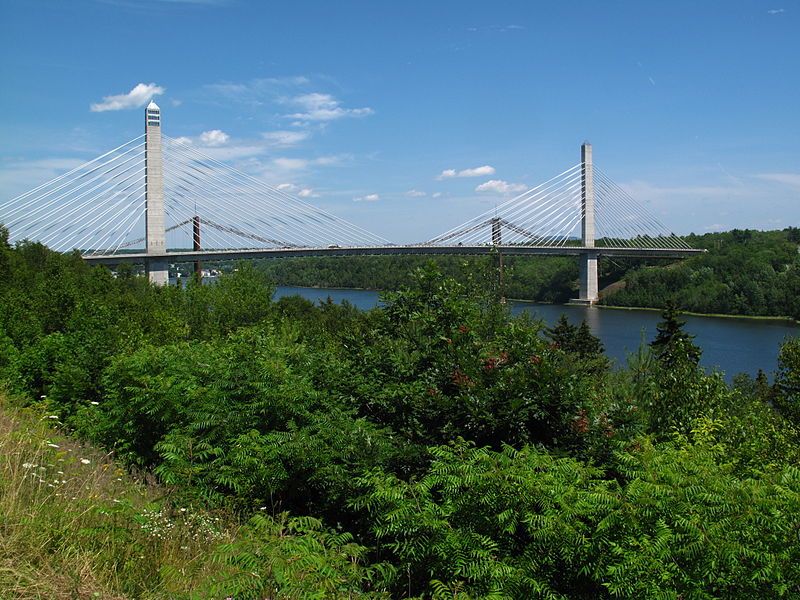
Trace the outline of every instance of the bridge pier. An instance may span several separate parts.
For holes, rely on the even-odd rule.
[[[145,268],[150,282],[156,285],[165,286],[169,284],[169,259],[166,257],[152,257],[148,256],[145,260]]]
[[[150,282],[157,285],[167,285],[169,262],[166,256],[166,242],[163,182],[163,165],[160,108],[152,100],[146,108],[145,149],[146,248],[147,259],[145,266]]]
[[[582,177],[582,195],[581,199],[582,221],[582,246],[587,249],[595,247],[595,206],[592,152],[591,144],[585,142],[581,147]],[[598,280],[598,252],[590,250],[579,255],[579,298],[572,301],[587,304],[593,304],[599,299]]]
[[[579,298],[572,300],[582,303],[592,304],[599,299],[598,288],[598,254],[595,252],[586,252],[579,255]]]

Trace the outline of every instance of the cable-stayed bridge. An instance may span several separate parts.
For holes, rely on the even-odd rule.
[[[662,224],[593,163],[591,145],[582,145],[580,162],[547,181],[427,241],[409,245],[396,244],[200,152],[191,143],[162,134],[160,108],[152,101],[145,110],[145,134],[0,205],[0,223],[7,225],[11,241],[36,240],[58,251],[78,250],[87,262],[108,265],[127,263],[144,264],[152,282],[167,284],[169,263],[210,261],[291,256],[349,255],[436,254],[480,255],[495,252],[505,255],[574,255],[580,258],[580,301],[592,302],[598,299],[597,262],[600,256],[637,257],[684,257],[698,252]]]

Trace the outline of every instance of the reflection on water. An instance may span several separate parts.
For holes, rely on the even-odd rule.
[[[705,368],[723,370],[729,382],[734,374],[744,372],[755,375],[759,368],[771,374],[777,366],[777,354],[779,346],[786,337],[797,337],[800,333],[800,327],[789,321],[682,316],[687,321],[686,330],[696,336],[695,343],[703,349],[701,363]],[[551,305],[522,302],[512,302],[510,307],[513,314],[528,312],[548,325],[554,324],[563,313],[571,323],[578,325],[585,319],[593,333],[602,339],[607,356],[624,365],[628,354],[635,352],[642,342],[648,342],[656,336],[656,324],[661,320],[660,312],[644,310],[622,310],[574,305]],[[335,303],[346,301],[361,309],[371,309],[379,303],[379,292],[367,290],[278,287],[274,298],[297,294],[314,302],[325,301],[329,296]]]

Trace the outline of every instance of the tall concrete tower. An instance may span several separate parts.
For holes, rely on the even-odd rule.
[[[166,255],[165,217],[163,183],[163,164],[160,108],[152,99],[145,111],[145,153],[146,187],[146,268],[150,281],[158,285],[167,285],[169,264]]]
[[[594,185],[592,154],[592,146],[586,141],[581,148],[582,178],[582,195],[581,199],[582,221],[581,231],[582,235],[582,246],[586,248],[595,248],[595,208]],[[588,251],[581,254],[579,260],[579,301],[591,303],[598,301],[598,256],[596,251]]]

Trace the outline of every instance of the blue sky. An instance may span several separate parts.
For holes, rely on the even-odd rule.
[[[797,0],[702,2],[521,2],[413,1],[261,2],[241,0],[0,0],[0,127],[0,203],[143,132],[143,105],[152,95],[162,107],[165,134],[189,138],[198,148],[396,242],[420,241],[437,234],[578,163],[581,141],[592,141],[596,163],[677,234],[741,227],[768,229],[800,225],[800,4]]]

